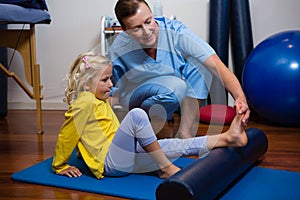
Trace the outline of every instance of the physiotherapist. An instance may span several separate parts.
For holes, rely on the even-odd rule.
[[[199,108],[208,95],[212,76],[216,76],[223,84],[227,91],[231,94],[235,101],[234,105],[238,114],[244,115],[241,124],[246,127],[250,115],[250,111],[242,88],[237,78],[219,58],[209,44],[200,38],[195,34],[181,22],[177,20],[171,20],[165,17],[155,17],[146,1],[142,0],[118,0],[115,6],[115,14],[121,26],[123,32],[118,35],[109,49],[109,56],[113,65],[113,75],[112,79],[114,86],[111,91],[112,97],[116,99],[123,108],[130,110],[137,107],[144,109],[151,118],[151,109],[157,105],[164,110],[166,120],[172,119],[173,113],[180,108],[181,114],[181,119],[179,128],[177,133],[177,137],[182,138],[189,138],[195,136],[197,129],[194,131],[195,123],[197,128]]]

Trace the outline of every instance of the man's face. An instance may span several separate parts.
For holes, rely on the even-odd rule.
[[[140,3],[140,5],[138,9],[136,14],[134,15],[123,19],[123,22],[126,26],[122,28],[139,43],[140,43],[143,48],[156,48],[158,39],[158,26],[155,21],[152,13],[145,3]]]

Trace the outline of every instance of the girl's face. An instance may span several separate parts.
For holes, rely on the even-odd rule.
[[[111,79],[110,79],[112,75],[112,65],[108,65],[100,75],[100,77],[96,77],[94,81],[96,86],[95,93],[96,98],[103,100],[108,99],[108,98],[110,94],[110,90],[113,85]]]

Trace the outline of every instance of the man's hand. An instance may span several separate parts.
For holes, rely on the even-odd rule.
[[[247,126],[250,115],[250,111],[246,100],[242,98],[238,98],[237,100],[236,98],[235,104],[236,105],[234,105],[238,114],[244,115],[242,119],[242,126]]]

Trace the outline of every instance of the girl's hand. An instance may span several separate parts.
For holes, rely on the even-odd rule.
[[[70,166],[70,167],[64,170],[63,170],[59,173],[58,174],[70,177],[78,177],[82,175],[82,174],[78,168],[74,166]]]

